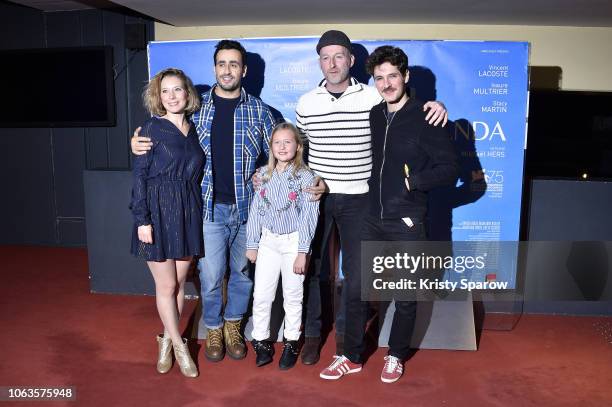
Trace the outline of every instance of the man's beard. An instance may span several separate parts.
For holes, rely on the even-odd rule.
[[[217,81],[218,86],[225,91],[229,92],[234,91],[240,88],[241,84],[240,85],[240,81],[238,81],[229,85],[226,85],[219,81]]]

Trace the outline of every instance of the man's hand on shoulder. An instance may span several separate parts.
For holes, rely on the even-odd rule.
[[[423,111],[428,111],[425,120],[431,125],[438,126],[441,122],[443,128],[446,124],[448,119],[448,113],[445,106],[442,102],[436,101],[430,101],[425,103],[423,107]]]
[[[151,149],[153,144],[149,137],[139,136],[142,127],[138,127],[134,132],[130,142],[131,148],[132,153],[136,155],[142,155],[146,153]]]
[[[311,200],[316,201],[320,200],[323,194],[328,191],[327,185],[324,180],[320,176],[316,176],[314,180],[314,184],[304,189],[305,191],[312,194]]]
[[[253,187],[255,191],[258,191],[261,186],[262,182],[262,178],[260,172],[260,168],[257,168],[255,172],[252,176],[251,179],[252,179]]]

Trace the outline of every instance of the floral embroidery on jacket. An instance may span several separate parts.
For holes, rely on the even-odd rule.
[[[288,210],[294,204],[298,214],[301,210],[301,208],[298,199],[302,190],[301,181],[302,176],[290,174],[287,178],[288,184],[290,191],[287,196],[287,202],[281,207],[275,210],[279,213]],[[266,180],[262,185],[260,192],[259,192],[262,199],[263,203],[258,206],[258,212],[260,216],[265,216],[265,210],[271,208],[272,204],[267,195],[267,189],[264,185],[270,181]]]

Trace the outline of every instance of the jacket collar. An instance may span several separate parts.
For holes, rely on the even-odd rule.
[[[395,112],[396,115],[404,111],[411,110],[417,107],[418,103],[416,99],[412,97],[410,97],[406,102],[400,109]],[[384,100],[374,107],[381,111],[385,117],[386,118],[388,117],[388,113],[387,106],[386,102]]]

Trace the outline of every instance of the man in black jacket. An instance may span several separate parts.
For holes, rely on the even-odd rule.
[[[439,127],[430,126],[424,121],[423,103],[408,96],[406,87],[409,77],[407,56],[399,47],[383,46],[376,49],[368,58],[366,67],[384,101],[372,108],[369,118],[372,138],[373,167],[369,183],[369,210],[360,236],[363,241],[415,241],[426,240],[424,221],[427,213],[427,192],[433,188],[455,184],[458,174],[458,165],[455,151],[447,132]],[[337,379],[346,374],[360,372],[362,363],[362,355],[365,349],[364,337],[367,318],[367,302],[361,300],[361,280],[355,277],[349,285],[346,321],[344,355],[336,357],[335,361],[319,375],[325,379]],[[382,381],[388,383],[394,382],[402,376],[404,358],[408,356],[416,314],[416,301],[397,301],[389,341],[389,350],[381,376]]]

